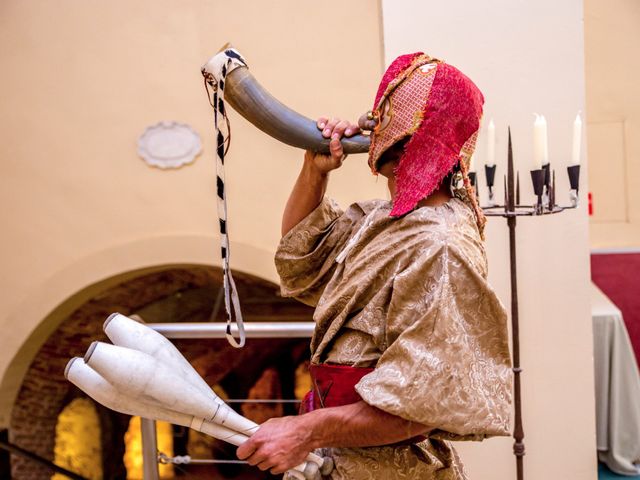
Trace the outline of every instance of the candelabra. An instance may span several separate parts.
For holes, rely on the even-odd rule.
[[[511,133],[509,128],[508,133],[508,156],[507,173],[504,178],[504,188],[505,192],[503,205],[496,204],[494,198],[494,184],[496,169],[496,165],[485,165],[485,170],[489,200],[488,204],[481,207],[487,217],[499,217],[506,218],[509,230],[512,338],[513,359],[515,419],[513,436],[514,440],[514,453],[516,457],[517,479],[523,480],[523,457],[525,453],[523,424],[522,419],[521,379],[519,328],[519,318],[516,261],[516,219],[520,216],[534,216],[554,214],[560,213],[567,209],[572,209],[578,207],[578,198],[580,165],[573,165],[568,167],[568,173],[570,185],[570,205],[560,206],[556,204],[555,171],[551,170],[550,164],[545,164],[542,169],[531,170],[531,176],[534,193],[537,199],[535,205],[520,204],[520,185],[519,176],[514,170]],[[475,172],[470,172],[470,180],[477,188],[477,177]]]

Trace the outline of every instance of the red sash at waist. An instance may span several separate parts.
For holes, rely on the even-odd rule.
[[[317,409],[347,405],[363,400],[356,391],[355,386],[361,378],[374,370],[373,368],[326,364],[311,364],[309,369],[313,388],[305,396],[300,406],[300,415]],[[408,445],[425,440],[426,436],[417,436],[392,445]]]
[[[306,413],[321,408],[340,406],[355,403],[362,399],[355,390],[355,386],[360,380],[363,377],[374,370],[374,368],[354,367],[342,365],[320,364],[312,364],[309,368],[312,384],[312,390],[308,392],[303,401],[300,408],[300,413]]]

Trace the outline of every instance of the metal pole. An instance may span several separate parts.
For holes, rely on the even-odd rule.
[[[159,480],[158,457],[156,425],[156,421],[149,419],[141,418],[141,436],[143,463],[143,480]]]
[[[246,322],[244,325],[247,338],[311,338],[315,327],[315,322]],[[171,339],[192,339],[215,338],[225,338],[226,334],[226,323],[150,323],[146,325],[167,337]],[[232,324],[231,331],[233,335],[237,335],[237,326]]]
[[[59,466],[52,462],[36,454],[31,452],[11,443],[0,440],[0,449],[3,449],[15,455],[21,456],[44,466],[57,473],[64,475],[73,480],[87,480],[86,478]]]
[[[517,479],[523,480],[523,457],[525,453],[524,434],[522,419],[521,381],[520,376],[522,371],[520,364],[519,319],[517,283],[516,231],[516,215],[507,216],[507,222],[509,230],[510,263],[511,283],[511,306],[512,328],[513,360],[514,384],[515,421],[513,437],[514,441],[513,450],[516,457]],[[514,168],[510,128],[509,131],[508,141],[507,202],[507,209],[508,213],[514,213],[516,208],[516,194],[514,186]]]
[[[515,233],[516,227],[516,217],[509,217],[507,221],[509,229],[510,258],[511,270],[511,293],[512,327],[513,359],[514,383],[515,421],[513,436],[514,440],[513,450],[516,457],[517,475],[517,480],[523,480],[523,456],[525,455],[524,434],[522,416],[521,377],[522,368],[520,366],[519,322],[517,286]]]

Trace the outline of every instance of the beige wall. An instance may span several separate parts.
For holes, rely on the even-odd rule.
[[[593,196],[594,214],[591,220],[591,246],[598,249],[640,248],[640,134],[640,96],[637,79],[640,74],[640,67],[635,60],[640,42],[640,3],[633,0],[585,0],[585,52],[589,162],[590,167],[589,184]]]
[[[378,7],[370,1],[307,3],[292,1],[270,2],[268,8],[251,1],[175,1],[101,2],[14,0],[0,5],[0,57],[3,67],[0,84],[3,95],[0,118],[1,186],[3,241],[0,255],[3,272],[0,283],[0,425],[5,425],[22,370],[56,323],[80,298],[58,310],[35,333],[30,343],[14,358],[35,327],[63,301],[85,287],[125,271],[172,263],[219,264],[212,150],[212,118],[199,67],[227,41],[232,41],[246,57],[254,74],[279,100],[312,117],[328,112],[352,119],[370,106],[382,65]],[[303,153],[270,139],[232,112],[233,143],[228,160],[229,217],[234,267],[275,281],[272,256],[279,237],[279,218]],[[146,166],[136,155],[136,139],[146,126],[164,119],[190,123],[204,139],[204,154],[194,164],[176,171],[163,171]],[[364,156],[351,156],[343,171],[336,173],[331,191],[341,203],[382,195],[383,189],[368,172]]]
[[[533,112],[543,113],[548,120],[550,160],[558,175],[559,202],[567,202],[568,182],[565,169],[571,154],[571,128],[576,112],[584,109],[582,2],[578,0],[558,1],[544,0],[535,2],[506,0],[430,2],[415,0],[383,0],[385,53],[387,64],[400,53],[422,50],[456,65],[473,79],[485,94],[485,121],[492,117],[496,122],[498,175],[500,180],[506,168],[507,125],[511,125],[516,166],[521,170],[523,200],[533,196],[528,173],[532,159],[532,134]],[[553,217],[517,220],[518,254],[524,417],[526,455],[524,459],[526,477],[532,479],[553,478],[577,480],[596,479],[592,353],[592,339],[588,295],[588,226],[583,188],[583,207]],[[472,478],[502,480],[516,478],[511,439],[506,438],[459,445],[459,450]],[[487,234],[491,281],[506,304],[509,299],[509,280],[507,231],[503,219],[489,219]],[[486,152],[486,140],[483,132],[478,149],[478,164],[483,165]],[[498,198],[502,198],[502,188],[498,188]],[[581,185],[586,187],[586,174]]]
[[[21,372],[42,339],[83,296],[65,300],[94,283],[84,296],[101,289],[122,272],[175,263],[218,263],[210,107],[206,100],[199,71],[201,64],[225,42],[231,40],[246,57],[255,76],[284,103],[312,117],[327,112],[352,119],[370,106],[382,68],[381,20],[377,2],[366,0],[346,2],[268,2],[234,1],[173,1],[105,2],[6,0],[0,7],[0,58],[3,63],[0,148],[3,239],[0,329],[0,426],[5,424]],[[425,49],[452,62],[474,77],[487,96],[487,111],[498,123],[499,152],[504,153],[506,124],[512,123],[517,160],[529,161],[531,111],[541,111],[550,121],[552,161],[570,153],[570,120],[583,107],[581,6],[574,0],[559,6],[549,0],[539,3],[492,0],[475,6],[472,2],[405,6],[403,2],[385,2],[386,58],[410,49]],[[595,479],[595,451],[590,329],[588,325],[586,216],[584,208],[558,217],[520,221],[519,236],[527,469],[529,478],[542,478],[552,471],[558,478]],[[275,276],[271,258],[279,237],[279,217],[302,153],[273,141],[232,113],[233,143],[228,160],[229,213],[234,267],[273,280]],[[202,135],[206,152],[195,164],[174,172],[150,168],[136,157],[135,140],[147,125],[166,119],[188,122]],[[513,479],[510,439],[460,446],[473,478]],[[357,199],[385,196],[384,186],[369,175],[364,156],[352,156],[332,180],[329,193],[344,205]],[[487,232],[492,278],[501,298],[509,299],[506,230],[501,221],[492,221]],[[560,175],[560,189],[565,192],[566,180]]]

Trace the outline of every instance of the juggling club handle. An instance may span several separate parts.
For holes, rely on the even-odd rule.
[[[307,461],[311,461],[318,465],[321,474],[324,476],[328,475],[333,471],[334,465],[332,457],[322,457],[318,455],[313,453],[309,453],[309,454],[306,458]]]

